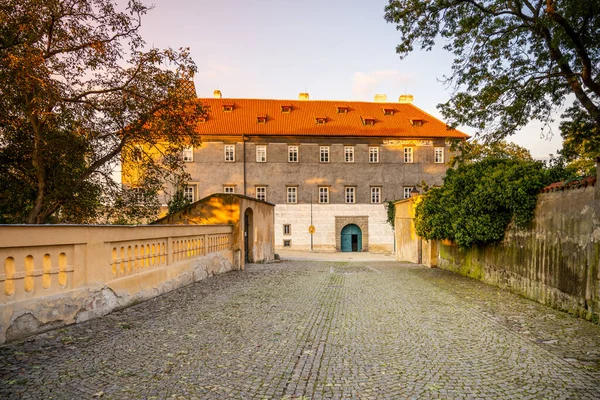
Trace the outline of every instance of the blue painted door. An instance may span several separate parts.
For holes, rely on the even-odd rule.
[[[353,224],[349,224],[342,229],[341,234],[341,252],[358,252],[362,250],[362,233],[359,227]]]

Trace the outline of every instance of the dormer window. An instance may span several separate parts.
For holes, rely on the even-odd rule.
[[[373,126],[375,123],[375,118],[370,116],[365,116],[367,117],[361,117],[363,124],[363,125],[368,126]]]
[[[410,121],[413,126],[422,126],[424,122],[422,119],[411,119]]]
[[[267,116],[265,115],[261,115],[263,116],[257,116],[257,123],[260,124],[265,124],[267,120]]]
[[[326,123],[327,119],[325,116],[316,116],[315,119],[315,123],[318,125],[322,125]]]
[[[337,113],[340,114],[347,114],[348,112],[348,107],[346,106],[337,106]]]
[[[390,108],[382,108],[383,112],[384,115],[389,116],[394,115],[394,109]]]
[[[224,113],[225,112],[232,112],[234,107],[234,104],[232,103],[226,103],[222,105]]]
[[[204,115],[198,118],[198,122],[203,124],[204,123],[207,121],[207,117],[208,116]]]
[[[292,106],[290,105],[281,105],[281,112],[284,113],[290,113],[292,109]]]

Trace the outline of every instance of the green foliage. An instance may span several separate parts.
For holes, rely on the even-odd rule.
[[[171,199],[168,203],[168,214],[172,214],[187,207],[190,203],[188,199],[184,194],[183,187],[179,186],[177,189]]]
[[[526,151],[501,143],[488,148],[476,143],[468,145],[456,168],[448,170],[442,187],[432,189],[425,193],[421,202],[417,205],[415,222],[417,234],[427,239],[448,240],[454,241],[462,248],[468,248],[476,244],[483,244],[501,240],[507,227],[511,221],[520,226],[526,226],[533,216],[539,190],[553,181],[556,177],[562,177],[560,168],[547,169],[542,162],[532,160]]]
[[[586,113],[596,128],[600,126],[600,2],[575,0],[539,0],[519,1],[497,0],[390,0],[384,11],[387,22],[395,24],[402,40],[395,50],[403,58],[416,48],[431,50],[437,40],[443,40],[445,49],[454,55],[451,75],[445,78],[447,84],[454,88],[454,94],[448,102],[438,106],[445,117],[453,125],[467,125],[475,128],[488,139],[501,139],[513,134],[533,119],[549,122],[554,112],[560,110],[567,96],[574,95],[582,111]]]
[[[578,175],[588,176],[596,174],[595,160],[600,154],[600,129],[585,111],[576,102],[573,106],[566,110],[563,116],[564,120],[560,125],[561,136],[563,137],[563,147],[559,152],[566,162],[568,167],[572,168]]]
[[[118,11],[112,0],[2,0],[0,7],[0,148],[0,223],[46,223],[135,222],[155,214],[159,206],[156,196],[168,176],[184,176],[183,162],[179,156],[183,147],[200,144],[195,129],[198,115],[204,111],[199,103],[190,100],[179,92],[181,81],[190,79],[196,68],[187,49],[144,49],[145,44],[138,33],[142,17],[150,9],[137,0],[128,1],[126,11]],[[112,179],[121,156],[126,157],[140,144],[149,149],[160,143],[160,157],[144,157],[139,166],[144,168],[133,190],[123,188]]]
[[[393,201],[387,201],[383,203],[386,209],[387,215],[387,217],[386,222],[392,226],[392,229],[394,229],[395,223],[395,206]]]

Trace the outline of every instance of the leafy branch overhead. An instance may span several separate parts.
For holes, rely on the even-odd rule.
[[[122,11],[111,0],[4,0],[0,5],[0,92],[3,102],[0,112],[0,173],[3,177],[0,187],[0,223],[94,222],[103,214],[110,220],[123,221],[124,209],[133,217],[153,214],[156,204],[155,195],[162,186],[164,175],[181,175],[183,170],[178,154],[184,146],[198,144],[194,131],[201,106],[180,95],[179,86],[183,80],[190,80],[196,68],[187,49],[144,49],[145,44],[138,31],[143,17],[150,9],[137,0],[130,0]],[[137,191],[133,194],[125,192],[112,180],[112,173],[121,156],[126,157],[136,149],[153,149],[160,143],[161,157],[143,157],[145,172],[136,183]],[[140,197],[148,201],[140,203]]]
[[[454,86],[455,92],[449,101],[438,106],[451,123],[474,127],[487,139],[502,139],[514,133],[533,119],[549,122],[554,111],[559,111],[570,94],[574,97],[577,104],[596,128],[597,133],[600,126],[600,1],[562,0],[390,0],[385,9],[387,22],[395,24],[401,36],[401,41],[396,50],[403,58],[416,48],[431,50],[437,41],[444,42],[443,48],[455,55],[451,73],[446,82]]]

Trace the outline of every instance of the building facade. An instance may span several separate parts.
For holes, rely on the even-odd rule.
[[[308,99],[308,94],[301,94],[298,100],[238,99],[223,98],[218,90],[214,98],[198,99],[208,110],[198,127],[203,146],[187,149],[183,155],[191,179],[184,193],[193,202],[214,193],[234,193],[249,196],[275,204],[275,248],[326,251],[359,251],[392,252],[394,248],[394,237],[391,225],[387,223],[386,201],[409,197],[413,187],[425,182],[429,185],[441,185],[447,166],[451,139],[465,140],[468,136],[458,131],[448,129],[446,124],[412,105],[412,96],[401,96],[398,102],[388,102],[381,95],[373,102],[337,101],[317,101]]]

